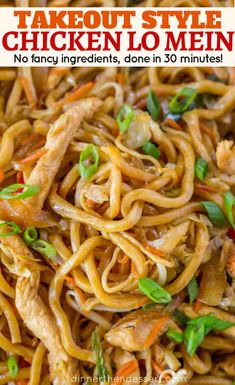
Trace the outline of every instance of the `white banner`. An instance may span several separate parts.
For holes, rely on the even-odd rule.
[[[235,8],[216,8],[211,8],[1,8],[0,15],[0,66],[124,66],[216,66],[235,67]]]

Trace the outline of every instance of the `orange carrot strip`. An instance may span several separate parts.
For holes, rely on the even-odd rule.
[[[156,248],[149,246],[151,245],[147,245],[146,244],[145,249],[153,254],[161,257],[165,256],[165,253],[162,251]]]
[[[138,367],[138,363],[136,359],[135,359],[128,362],[118,369],[115,375],[115,380],[110,384],[112,385],[116,385],[114,384],[120,383],[124,380],[122,379],[128,376]]]
[[[30,164],[34,162],[40,158],[45,152],[46,150],[43,148],[38,151],[32,154],[27,157],[20,160],[20,163],[26,164],[24,163]]]
[[[97,202],[94,201],[90,199],[87,199],[86,201],[86,205],[90,208],[94,210],[97,206]]]
[[[177,130],[178,131],[183,131],[183,129],[177,122],[172,119],[167,119],[166,122],[169,126]]]
[[[194,191],[197,192],[209,192],[213,193],[216,192],[214,187],[202,184],[197,183],[196,185],[195,183],[195,186]]]
[[[5,177],[5,176],[4,172],[0,170],[0,183],[2,183]]]
[[[65,276],[65,281],[67,281],[73,288],[77,293],[82,304],[84,304],[86,300],[86,299],[81,289],[77,286],[75,281],[72,277],[68,276]]]
[[[202,305],[202,301],[201,303],[200,299],[197,299],[194,305],[194,309],[196,313],[197,312],[201,309]]]
[[[62,105],[71,103],[86,96],[90,91],[93,88],[94,84],[93,82],[90,82],[78,88],[67,94],[66,94],[64,98],[55,103],[55,105],[60,106]]]
[[[132,272],[133,277],[137,279],[139,276],[138,271],[137,271],[135,263],[132,261],[131,264],[131,274]]]
[[[29,103],[32,106],[30,107],[34,107],[36,104],[35,96],[33,95],[28,79],[25,77],[21,77],[20,79],[24,90]]]
[[[28,385],[28,380],[18,380],[17,382],[16,380],[16,385]]]
[[[24,145],[33,141],[38,134],[37,135],[34,131],[33,133],[21,141],[21,145]]]
[[[30,152],[31,150],[32,152],[39,148],[43,147],[45,144],[45,138],[43,138],[41,139],[30,148]]]
[[[124,86],[125,82],[124,75],[123,73],[118,73],[116,77],[117,79],[118,84],[122,86]]]
[[[162,316],[156,323],[156,324],[151,331],[144,344],[144,349],[146,349],[150,347],[154,342],[155,339],[160,332],[161,329],[166,323],[169,318],[169,316]]]
[[[134,105],[135,108],[140,109],[146,109],[147,101],[146,99],[143,99],[139,101]]]

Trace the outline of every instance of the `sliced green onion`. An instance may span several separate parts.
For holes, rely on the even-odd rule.
[[[233,213],[232,209],[235,204],[235,198],[231,192],[229,190],[224,196],[224,202],[227,215],[229,221],[233,228],[235,228]]]
[[[218,227],[225,227],[227,226],[227,222],[225,217],[222,211],[219,207],[218,205],[213,202],[209,201],[202,201],[201,203],[202,205],[206,210],[208,214],[210,220],[212,224]]]
[[[28,227],[24,232],[23,234],[23,238],[25,242],[27,245],[31,245],[32,242],[36,241],[36,240],[38,237],[38,233],[36,228],[32,227]]]
[[[146,141],[142,147],[142,151],[146,154],[151,156],[155,158],[156,159],[158,159],[159,158],[161,154],[159,149],[158,149],[156,145],[149,141]]]
[[[90,177],[96,173],[98,167],[99,161],[99,155],[95,145],[91,144],[89,144],[84,151],[81,152],[79,162],[79,170],[81,178],[85,179],[89,179]]]
[[[208,165],[207,161],[202,158],[198,158],[196,162],[195,169],[195,173],[197,177],[200,181],[204,181],[205,178],[208,172]]]
[[[52,259],[56,256],[57,252],[54,246],[51,244],[41,239],[37,239],[37,240],[31,243],[30,245],[32,248],[34,250],[40,253],[41,254],[46,256]]]
[[[172,300],[171,295],[156,282],[153,280],[149,278],[145,277],[146,278],[140,278],[138,281],[138,286],[140,290],[141,291],[153,301],[153,302],[161,304],[167,304],[171,302]]]
[[[117,115],[116,120],[120,131],[123,133],[129,128],[129,124],[130,125],[134,118],[134,112],[132,108],[128,105],[126,104],[124,104]]]
[[[174,319],[178,322],[179,325],[184,326],[188,323],[187,322],[189,319],[185,314],[177,309],[173,314]]]
[[[199,292],[197,281],[195,277],[189,282],[187,289],[188,289],[189,298],[190,302],[191,305],[197,297],[198,295],[198,290]]]
[[[222,331],[235,325],[234,323],[218,319],[214,314],[208,314],[210,315],[197,317],[187,322],[187,326],[184,332],[184,342],[186,346],[187,353],[191,356],[195,353],[198,347],[203,341],[205,336],[213,330],[218,330]]]
[[[185,87],[187,88],[184,88],[175,95],[171,100],[169,104],[169,108],[170,112],[174,113],[178,113],[185,112],[190,106],[192,102],[193,102],[197,95],[197,91],[193,88]]]
[[[180,343],[184,342],[183,341],[183,334],[171,329],[169,329],[166,334],[168,338],[169,338],[175,342]]]
[[[17,234],[21,232],[21,228],[16,223],[11,221],[6,221],[8,222],[4,222],[0,224],[0,226],[5,226],[5,225],[13,229],[11,230],[13,231],[11,231],[7,233],[0,233],[0,237],[6,237],[11,236]]]
[[[104,356],[101,344],[99,332],[97,327],[96,327],[93,332],[92,335],[92,345],[93,357],[96,363],[96,365],[98,373],[99,381],[106,381],[108,378],[108,372],[106,367],[105,362]]]
[[[147,110],[151,116],[154,121],[158,121],[160,117],[161,108],[161,104],[159,99],[152,89],[150,90],[147,96]]]
[[[8,357],[7,361],[7,365],[9,373],[9,376],[12,378],[16,378],[19,370],[17,361],[15,356],[13,355],[12,355]]]
[[[9,186],[0,191],[0,199],[8,200],[13,199],[23,199],[36,195],[40,190],[40,188],[39,187],[35,185],[19,184],[13,184]]]

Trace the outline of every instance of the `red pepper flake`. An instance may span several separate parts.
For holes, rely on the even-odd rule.
[[[229,228],[228,233],[229,237],[235,241],[235,229],[231,228]]]

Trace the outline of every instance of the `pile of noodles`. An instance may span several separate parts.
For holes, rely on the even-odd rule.
[[[0,384],[23,385],[44,385],[95,384],[100,371],[104,366],[110,377],[99,381],[108,384],[138,385],[142,382],[148,385],[153,377],[156,383],[203,385],[233,385],[235,376],[235,232],[228,220],[224,199],[225,193],[235,194],[235,70],[231,68],[43,68],[0,68],[0,193],[6,187],[16,183],[38,186],[38,193],[25,199],[0,200],[0,234],[10,229],[3,222],[12,221],[21,229],[16,235],[0,236]],[[148,1],[114,0],[37,0],[1,1],[1,6],[187,6],[232,6],[232,1],[200,0]],[[168,329],[183,333],[185,328],[178,315],[189,320],[212,314],[221,320],[230,322],[234,325],[224,330],[214,330],[205,336],[195,354],[189,356],[184,342],[177,342],[166,335]],[[197,103],[177,121],[167,116],[171,99],[186,86],[197,91]],[[145,277],[150,278],[171,295],[172,299],[168,304],[155,303],[139,289],[138,281]],[[94,145],[99,157],[98,167],[89,178],[82,178],[79,167],[80,155],[90,143]],[[30,227],[36,229],[39,238],[56,251],[53,255],[39,252],[26,241],[23,234]],[[214,225],[201,201],[213,202],[226,218],[226,225],[221,227]],[[128,105],[134,116],[126,131],[121,133],[116,117],[124,105]],[[160,102],[160,117],[156,122],[147,109],[147,96],[151,90]],[[200,158],[206,162],[209,171],[201,181],[195,175],[195,163]],[[155,145],[160,154],[158,159],[141,150],[146,140]],[[189,284],[193,281],[199,287],[192,301],[189,295]],[[10,367],[9,358],[13,358],[16,368],[15,374]],[[94,335],[101,355],[94,352]],[[175,375],[165,375],[167,370],[173,371]]]

